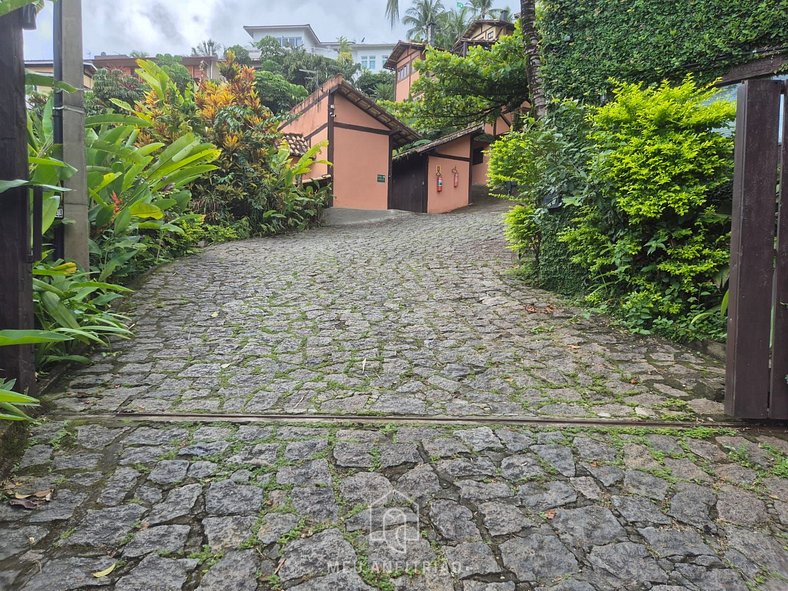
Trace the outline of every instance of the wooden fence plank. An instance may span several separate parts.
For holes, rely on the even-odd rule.
[[[773,305],[775,310],[769,414],[772,419],[788,419],[788,383],[785,378],[788,374],[788,140],[788,80],[783,85],[783,127],[781,153],[781,167],[779,209],[777,228],[777,248],[774,281],[774,294]]]
[[[750,80],[738,88],[738,99],[731,249],[730,299],[728,329],[725,409],[727,414],[742,418],[766,418],[769,398],[770,374],[769,364],[774,245],[775,196],[777,181],[779,102],[783,86],[781,82],[766,80]]]

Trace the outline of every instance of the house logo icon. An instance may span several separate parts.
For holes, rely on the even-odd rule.
[[[406,555],[408,544],[420,541],[420,517],[418,504],[408,496],[394,490],[383,495],[370,504],[367,511],[369,537],[370,543],[386,544],[392,553],[400,555]]]

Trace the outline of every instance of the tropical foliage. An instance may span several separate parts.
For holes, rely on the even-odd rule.
[[[82,348],[91,345],[110,345],[110,339],[130,337],[129,319],[116,311],[112,303],[130,291],[122,285],[148,268],[186,252],[200,240],[233,238],[305,228],[316,220],[327,198],[327,190],[301,181],[323,146],[317,145],[295,162],[277,127],[281,120],[260,102],[254,71],[230,60],[225,71],[228,80],[180,87],[162,66],[146,60],[138,60],[144,96],[107,91],[86,121],[86,172],[90,203],[90,269],[80,269],[72,262],[56,258],[48,247],[33,267],[33,295],[36,324],[41,330],[35,354],[40,368],[57,361],[86,361]],[[28,112],[30,180],[0,182],[0,192],[20,185],[44,188],[42,226],[45,244],[51,242],[53,228],[61,222],[55,219],[62,190],[57,186],[76,172],[58,159],[53,134],[53,96],[41,96],[37,108]],[[36,404],[34,399],[11,391],[15,384],[5,381],[0,386],[0,418],[26,418],[21,406]],[[0,345],[19,344],[8,335],[0,334]],[[31,73],[28,83],[40,85],[47,81]],[[120,78],[107,72],[107,85]],[[205,225],[207,215],[218,225]]]
[[[698,0],[691,2],[665,2],[661,0],[643,0],[636,2],[624,0],[543,0],[540,24],[544,62],[543,73],[550,95],[558,97],[585,98],[597,102],[611,95],[610,79],[652,83],[667,79],[679,82],[690,70],[702,81],[711,81],[733,66],[753,60],[761,50],[785,48],[785,26],[788,10],[785,2],[765,2],[761,0]]]
[[[93,85],[91,90],[85,92],[85,106],[88,114],[96,114],[108,111],[122,112],[121,108],[112,101],[117,100],[132,104],[144,98],[144,90],[141,81],[135,76],[128,75],[120,70],[110,70],[101,68],[93,76]]]
[[[704,327],[707,334],[721,336],[725,327],[718,315],[708,317],[709,327],[690,326],[691,319],[710,308],[719,309],[728,262],[733,141],[729,134],[719,133],[735,118],[735,106],[728,101],[713,100],[716,90],[697,86],[690,78],[675,87],[667,83],[650,87],[624,83],[615,87],[612,102],[593,111],[591,138],[596,151],[588,166],[593,189],[577,200],[573,224],[561,237],[573,254],[573,261],[589,271],[597,286],[588,299],[593,303],[617,312],[630,327],[642,332],[657,330],[678,338],[689,338]]]
[[[413,4],[406,12],[401,22],[408,27],[407,38],[416,41],[432,41],[431,37],[440,20],[445,9],[441,0],[416,0]]]
[[[282,75],[274,72],[264,70],[256,71],[255,78],[255,88],[260,97],[262,104],[276,114],[284,113],[306,98],[309,94],[306,88],[297,84],[292,84],[285,79]]]
[[[718,313],[706,314],[706,310],[719,310],[723,298],[729,252],[729,222],[732,166],[732,137],[724,131],[735,115],[732,103],[714,99],[716,91],[687,79],[677,86],[666,82],[652,87],[624,82],[614,87],[613,99],[606,106],[588,109],[573,101],[552,104],[548,116],[498,141],[492,151],[489,174],[500,192],[509,192],[520,205],[507,218],[507,236],[513,248],[527,257],[530,275],[544,286],[567,293],[586,292],[589,304],[618,316],[630,328],[640,333],[658,332],[680,340],[706,337],[723,338],[725,321]]]
[[[518,253],[528,277],[542,287],[569,295],[580,294],[586,285],[586,273],[570,260],[571,256],[566,246],[557,240],[557,233],[569,222],[567,213],[559,210],[562,199],[580,196],[587,190],[588,181],[587,166],[592,150],[587,139],[589,128],[584,107],[575,101],[565,101],[553,105],[550,113],[543,120],[527,119],[520,130],[512,131],[498,140],[491,151],[489,167],[489,182],[494,195],[514,200],[517,204],[506,218],[506,237],[512,249]]]
[[[419,131],[448,130],[460,128],[483,121],[494,121],[502,112],[517,110],[527,98],[528,92],[523,51],[523,42],[521,30],[518,24],[513,35],[502,37],[490,50],[479,47],[470,47],[466,58],[447,51],[428,49],[424,60],[417,61],[415,66],[421,75],[412,88],[412,93],[416,98],[404,102],[386,105],[397,115],[410,123]]]

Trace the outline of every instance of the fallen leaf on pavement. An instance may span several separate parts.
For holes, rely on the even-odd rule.
[[[97,572],[92,573],[93,577],[98,578],[102,578],[107,576],[113,572],[117,565],[117,561],[105,569]]]
[[[28,498],[26,499],[11,499],[8,504],[13,507],[19,507],[23,508],[27,510],[34,510],[40,507],[44,502],[38,499]]]

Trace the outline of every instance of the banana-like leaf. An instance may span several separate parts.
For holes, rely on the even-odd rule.
[[[43,234],[47,232],[54,222],[55,221],[60,204],[60,197],[56,195],[44,197],[42,204],[42,219],[41,230]]]
[[[108,123],[115,124],[131,125],[142,128],[146,128],[152,125],[149,121],[136,116],[112,113],[86,117],[85,124],[88,127],[100,126]]]
[[[14,180],[0,180],[0,194],[12,189],[22,187],[31,187],[36,186],[48,191],[61,192],[70,191],[70,189],[54,185],[38,184],[33,181],[20,179]]]
[[[36,405],[40,402],[35,398],[8,390],[0,389],[0,403],[6,403],[20,405]]]
[[[60,328],[79,330],[79,324],[73,312],[66,307],[58,296],[50,291],[41,292],[41,301],[44,307],[52,318],[57,322]]]
[[[33,420],[28,415],[13,405],[6,403],[0,403],[0,420],[24,421]]]
[[[141,218],[149,218],[159,220],[164,217],[164,212],[154,204],[141,202],[136,202],[129,207],[130,215]]]
[[[50,88],[54,88],[60,90],[70,93],[77,92],[78,89],[62,81],[56,81],[53,76],[29,70],[25,70],[25,84],[31,86]],[[7,0],[0,2],[0,4],[4,4]]]
[[[70,337],[53,331],[35,330],[0,330],[0,346],[30,345],[34,344],[63,342],[72,340]]]

